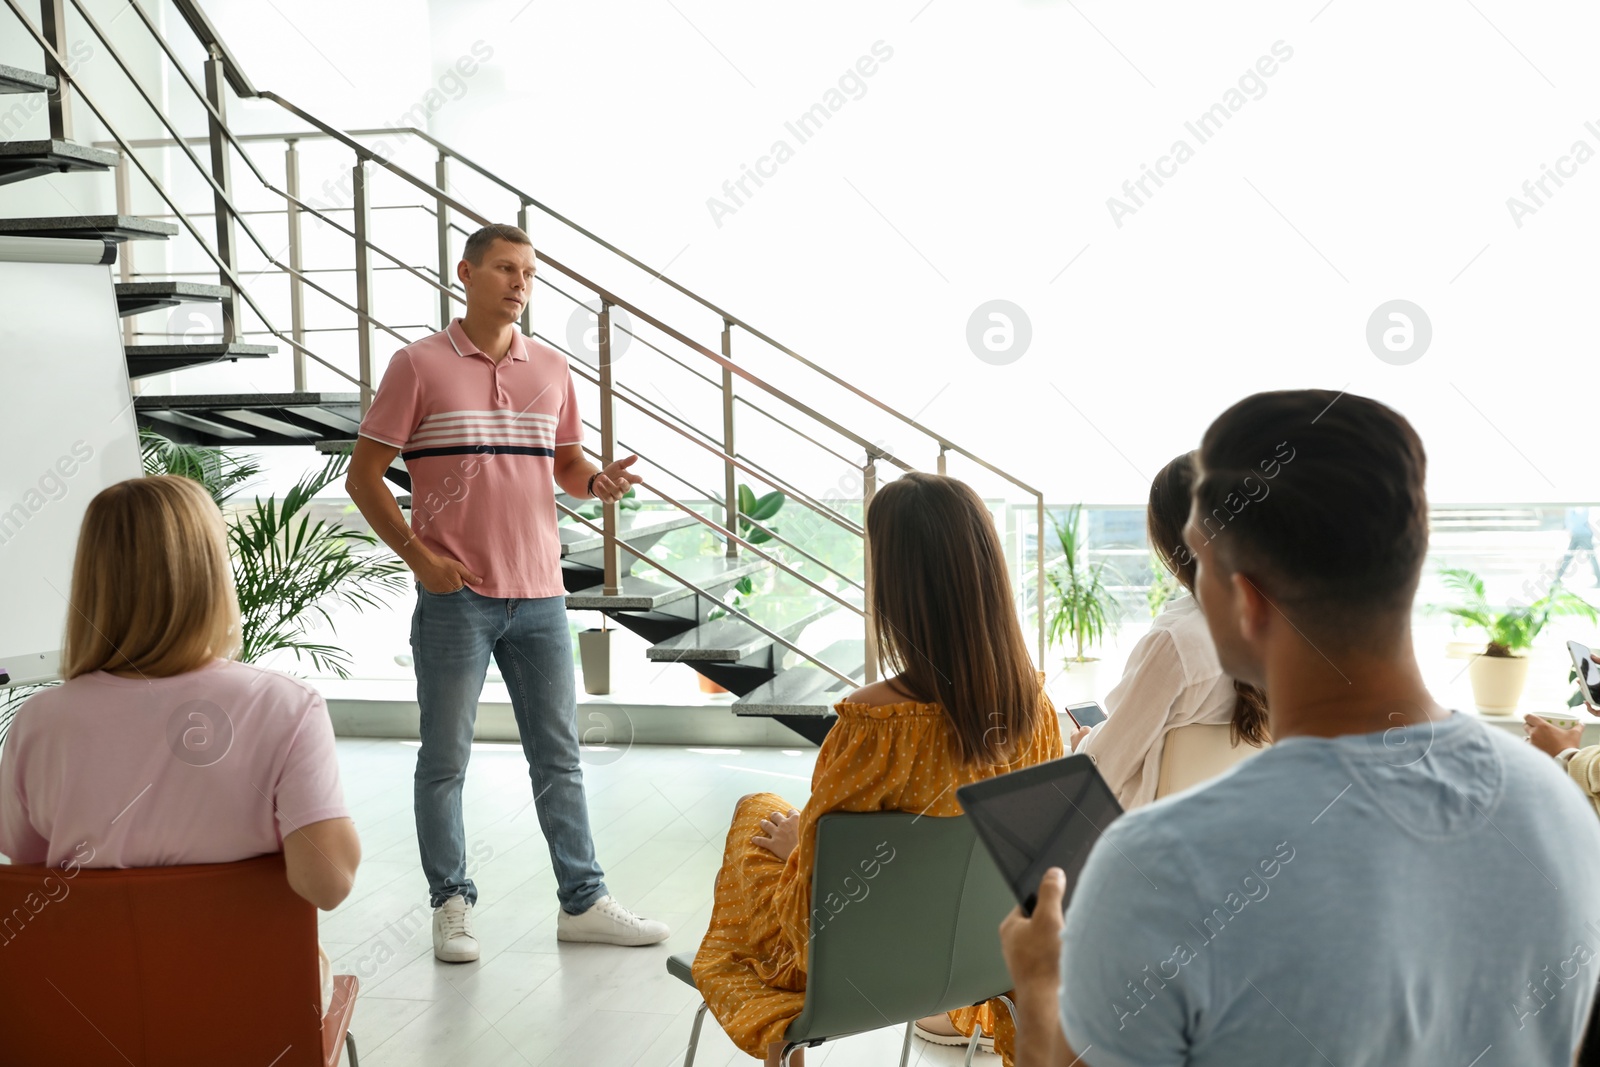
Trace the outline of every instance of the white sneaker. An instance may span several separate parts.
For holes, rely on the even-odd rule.
[[[471,927],[471,905],[466,902],[464,896],[456,895],[446,900],[445,904],[433,910],[432,934],[435,957],[440,961],[454,963],[475,961],[479,959],[479,946]]]
[[[593,942],[627,946],[640,946],[654,944],[664,940],[671,934],[667,924],[637,916],[608,895],[600,898],[586,911],[576,916],[559,910],[557,926],[557,940],[572,942]]]

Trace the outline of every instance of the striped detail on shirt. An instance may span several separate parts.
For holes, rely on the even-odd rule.
[[[497,410],[440,412],[426,416],[407,442],[402,454],[404,459],[463,454],[500,454],[553,456],[557,418],[544,413]]]

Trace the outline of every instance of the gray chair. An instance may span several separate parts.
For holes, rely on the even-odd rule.
[[[906,1025],[900,1066],[907,1064],[915,1019],[1001,997],[1015,1018],[1015,1008],[1005,994],[1012,985],[1000,948],[997,928],[1016,901],[965,816],[940,818],[891,812],[827,814],[819,820],[812,897],[807,985],[802,1013],[787,1028],[781,1062],[787,1067],[794,1049],[889,1026]],[[692,952],[669,958],[668,973],[691,985]],[[692,1066],[707,1006],[703,1001],[695,1016],[684,1067]],[[978,1037],[976,1029],[967,1047],[967,1063],[971,1064]]]

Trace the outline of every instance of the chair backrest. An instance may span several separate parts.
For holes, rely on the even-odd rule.
[[[23,1064],[71,1063],[91,1067],[177,1067],[226,1064],[310,1067],[324,1063],[315,908],[290,890],[281,853],[230,863],[159,868],[62,870],[33,866],[0,866],[0,1062]]]
[[[1000,948],[997,927],[1016,901],[965,816],[938,818],[891,812],[828,814],[819,819],[813,880],[806,996],[803,1012],[786,1031],[786,1041],[841,1037],[972,1004],[1009,990],[1012,985]]]
[[[1173,729],[1166,734],[1161,759],[1156,794],[1158,799],[1214,778],[1238,763],[1262,750],[1246,743],[1233,744],[1230,725],[1224,724],[1192,724]]]

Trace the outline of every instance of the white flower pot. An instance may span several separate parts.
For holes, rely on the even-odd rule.
[[[605,695],[611,692],[611,675],[610,671],[613,629],[582,630],[578,635],[580,658],[585,692],[591,695]]]
[[[1525,656],[1499,657],[1479,654],[1469,665],[1469,675],[1477,709],[1480,713],[1507,716],[1515,714],[1526,683],[1529,661]]]

